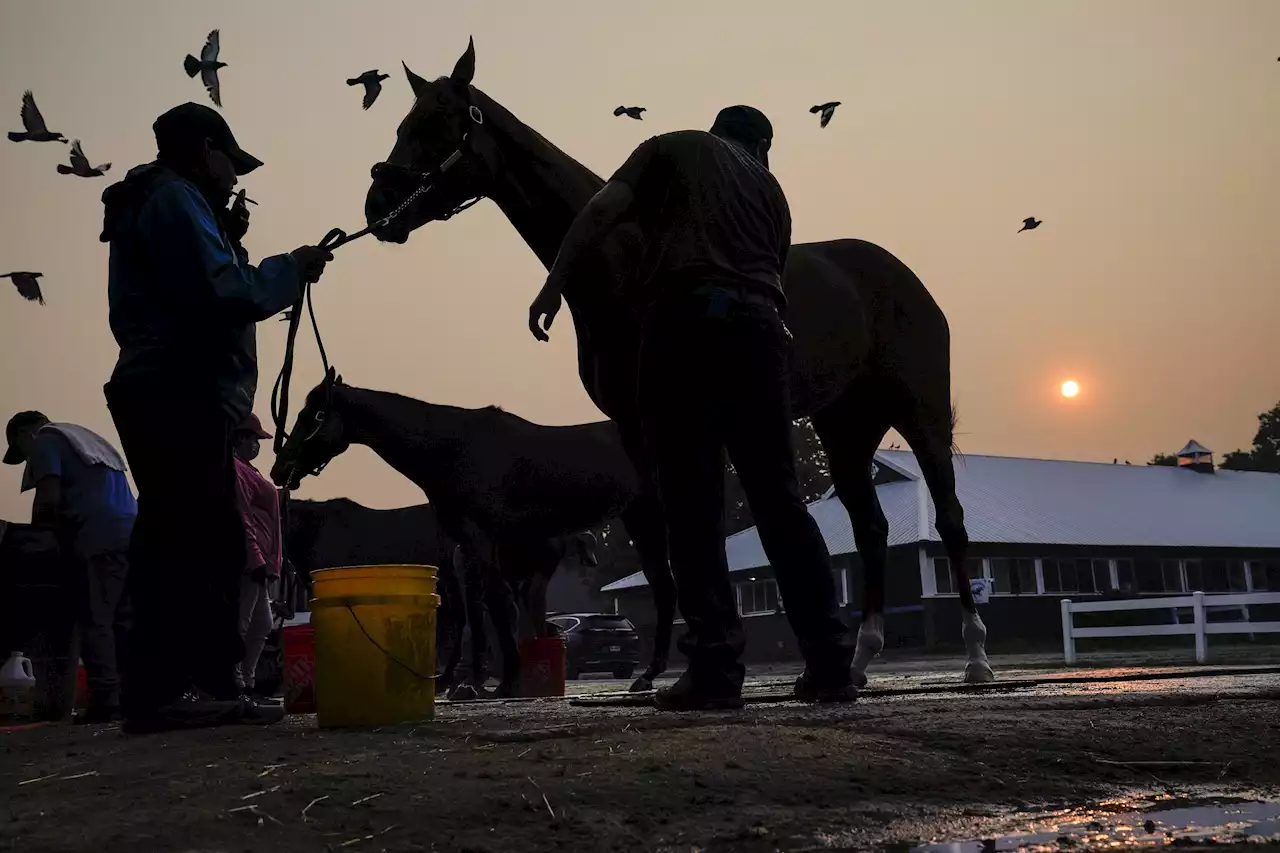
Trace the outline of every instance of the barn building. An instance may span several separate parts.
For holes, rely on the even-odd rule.
[[[975,455],[956,456],[952,464],[971,542],[969,576],[987,579],[990,599],[981,609],[993,649],[1061,647],[1060,600],[1178,594],[1198,590],[1208,593],[1280,591],[1280,475],[1216,469],[1211,451],[1192,440],[1178,455],[1176,467],[1099,463]],[[960,610],[945,551],[934,525],[934,507],[914,456],[908,451],[880,450],[873,461],[874,483],[889,526],[886,619],[888,645],[924,647],[959,644]],[[748,657],[757,660],[790,660],[798,657],[775,579],[754,527],[725,540],[731,578],[748,637]],[[809,506],[832,554],[837,593],[852,625],[860,618],[862,571],[847,512],[830,490]],[[602,588],[642,630],[650,630],[654,616],[643,575],[637,572]]]

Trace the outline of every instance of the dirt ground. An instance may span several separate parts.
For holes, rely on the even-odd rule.
[[[432,723],[364,731],[318,730],[313,717],[294,717],[270,729],[232,728],[139,737],[124,736],[117,727],[46,726],[0,734],[0,849],[31,851],[508,851],[659,851],[904,849],[923,840],[977,838],[1023,813],[1099,801],[1127,793],[1216,789],[1275,793],[1280,781],[1280,676],[1275,673],[1043,686],[975,693],[866,694],[852,707],[807,707],[792,702],[750,705],[741,712],[672,715],[635,707],[581,707],[564,700],[439,706]],[[911,689],[954,678],[918,673],[879,680],[881,689]],[[1125,762],[1189,762],[1156,767]],[[764,692],[786,682],[754,684]]]

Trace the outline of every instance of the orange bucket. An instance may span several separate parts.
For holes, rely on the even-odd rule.
[[[566,642],[563,637],[548,637],[528,640],[520,645],[521,673],[521,694],[527,697],[552,697],[565,695],[566,665]]]
[[[314,630],[309,624],[298,624],[281,628],[284,664],[284,708],[287,713],[294,714],[315,713],[315,653]]]

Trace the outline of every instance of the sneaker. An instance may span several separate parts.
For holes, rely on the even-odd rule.
[[[740,687],[711,691],[700,686],[690,672],[686,671],[675,684],[658,690],[654,697],[654,705],[658,710],[675,711],[736,710],[742,708],[745,704]]]
[[[261,705],[283,705],[283,699],[279,697],[268,695],[251,689],[245,692],[249,699]]]
[[[141,734],[167,731],[202,728],[236,723],[243,714],[240,700],[220,700],[208,699],[193,690],[175,701],[151,710],[139,711],[130,710],[125,713],[121,730],[129,734]]]
[[[824,684],[811,677],[807,669],[796,681],[794,690],[796,699],[802,702],[813,703],[851,703],[857,700],[858,691],[850,679],[843,684],[837,683]]]
[[[246,695],[242,695],[239,700],[240,717],[230,722],[246,725],[269,725],[282,721],[285,715],[282,703],[268,703],[260,702]]]
[[[104,724],[120,720],[120,709],[118,705],[108,706],[90,706],[73,717],[73,724]]]

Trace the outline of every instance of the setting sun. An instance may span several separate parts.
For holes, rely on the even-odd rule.
[[[1063,397],[1070,398],[1077,396],[1080,390],[1077,382],[1073,380],[1068,380],[1063,382],[1060,389]]]

